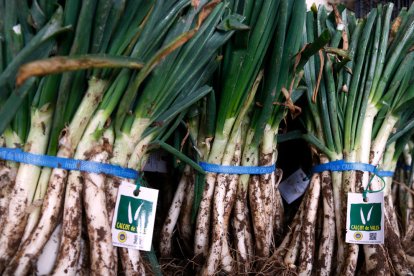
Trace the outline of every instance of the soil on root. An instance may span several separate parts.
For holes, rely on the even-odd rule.
[[[197,263],[193,260],[188,259],[168,258],[161,258],[160,261],[161,268],[162,274],[167,276],[188,275],[196,275],[196,270],[201,269],[202,265],[198,263]]]
[[[274,260],[267,262],[263,268],[259,272],[258,270],[257,275],[262,275],[269,276],[273,275],[288,276],[296,276],[298,275],[297,271],[297,267],[294,267],[286,266],[282,261],[278,260]]]

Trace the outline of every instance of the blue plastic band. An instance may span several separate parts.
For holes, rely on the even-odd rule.
[[[394,171],[376,171],[376,173],[375,174],[380,177],[393,177],[394,175]]]
[[[276,165],[274,164],[270,166],[227,166],[221,165],[202,162],[199,162],[199,165],[207,172],[217,173],[228,174],[247,174],[251,175],[258,174],[268,174],[274,172],[276,168]]]
[[[409,165],[407,165],[401,162],[398,162],[397,164],[397,168],[402,169],[405,171],[409,171],[411,170],[411,166]]]
[[[343,160],[336,160],[338,161],[334,161],[327,163],[318,165],[312,168],[312,172],[315,173],[320,173],[326,171],[345,171],[356,170],[369,172],[374,173],[378,172],[377,171],[375,166],[370,164],[354,162],[346,162]]]
[[[132,169],[124,168],[120,166],[90,161],[72,159],[53,156],[34,154],[25,152],[20,149],[12,148],[4,148],[0,147],[0,159],[34,165],[43,167],[58,168],[68,170],[73,170],[99,174],[101,173],[129,179],[134,179],[138,178],[138,172]]]
[[[392,177],[395,172],[389,171],[378,171],[376,166],[370,164],[355,162],[346,162],[343,160],[338,160],[327,163],[318,165],[312,168],[312,173],[320,173],[326,171],[346,171],[355,170],[369,172],[374,174],[372,175],[378,176],[382,180],[383,184],[382,188],[379,190],[374,190],[376,191],[369,190],[371,184],[372,176],[367,186],[362,193],[364,200],[367,196],[367,193],[375,193],[383,191],[385,187],[385,183],[382,177]]]

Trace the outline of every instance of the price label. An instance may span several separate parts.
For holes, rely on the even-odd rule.
[[[301,168],[300,168],[296,171],[286,179],[280,183],[279,188],[279,190],[282,196],[286,201],[289,204],[296,200],[297,199],[304,194],[309,184],[310,180]]]
[[[139,250],[150,251],[151,247],[154,227],[156,207],[158,195],[158,190],[142,187],[139,190],[139,194],[135,196],[136,185],[123,181],[119,188],[116,204],[114,216],[112,224],[112,242],[114,246],[135,249]]]
[[[167,162],[168,154],[164,151],[158,150],[156,151],[155,151],[150,154],[146,163],[144,166],[143,171],[152,172],[168,173]]]
[[[363,200],[363,196],[359,193],[348,193],[347,213],[346,232],[346,243],[367,244],[384,244],[384,196],[382,192],[377,192],[375,193],[368,193],[366,202]]]

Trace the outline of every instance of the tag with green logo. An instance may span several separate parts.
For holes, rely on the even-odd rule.
[[[346,242],[350,243],[365,244],[384,244],[384,196],[382,192],[378,192],[376,193],[368,193],[366,203],[363,199],[362,194],[356,193],[348,193],[346,235]]]
[[[142,187],[140,187],[138,196],[133,195],[136,189],[136,185],[123,181],[119,188],[113,221],[112,224],[112,241],[115,246],[147,251],[151,250],[152,239],[155,219],[156,206],[158,195],[158,190]]]

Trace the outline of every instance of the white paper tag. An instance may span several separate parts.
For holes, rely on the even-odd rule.
[[[147,251],[151,250],[152,239],[154,227],[157,199],[158,197],[158,190],[142,187],[140,187],[140,191],[138,196],[134,196],[136,185],[123,181],[119,187],[114,216],[112,224],[112,242],[114,246]]]
[[[384,196],[382,192],[378,192],[376,193],[367,193],[367,202],[364,202],[363,197],[361,193],[348,193],[347,213],[346,230],[346,243],[367,244],[384,244]]]
[[[143,170],[149,172],[155,172],[166,173],[168,172],[167,167],[167,161],[166,163],[167,157],[167,153],[164,151],[159,150],[155,151],[150,154],[146,163],[144,166]]]
[[[309,184],[310,180],[301,168],[300,168],[296,171],[286,179],[280,183],[279,188],[279,190],[282,196],[286,201],[289,204],[296,200],[297,199],[304,194]]]

